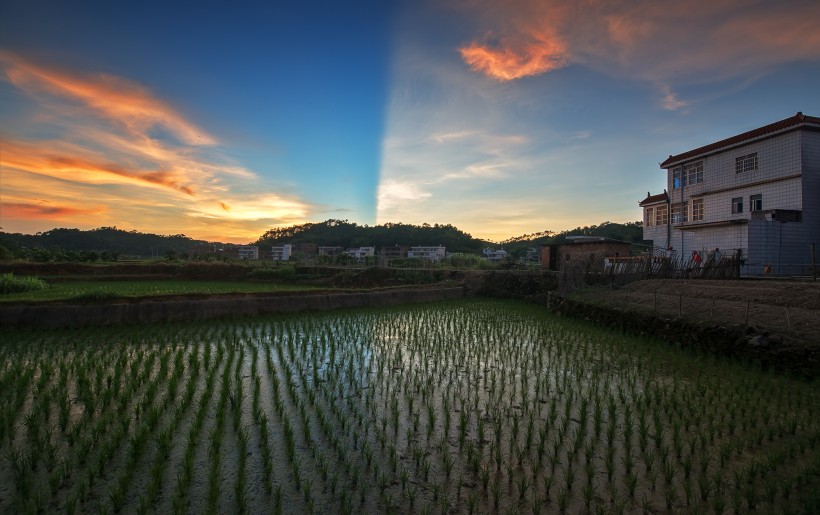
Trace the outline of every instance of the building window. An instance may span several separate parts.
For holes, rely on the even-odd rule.
[[[692,221],[702,221],[704,217],[704,212],[703,199],[696,199],[692,201]]]
[[[754,212],[755,211],[762,211],[763,209],[762,198],[762,194],[759,194],[750,196],[750,210]]]
[[[732,198],[732,214],[736,214],[743,213],[743,197]]]
[[[740,173],[753,171],[758,169],[758,153],[754,153],[736,158],[736,173]]]
[[[673,168],[672,172],[673,184],[672,183],[673,189],[676,189],[685,186],[704,182],[703,181],[703,161],[696,162],[687,164],[680,167]]]
[[[650,207],[646,208],[645,209],[645,226],[652,226],[653,224],[654,208]]]
[[[662,206],[658,206],[655,210],[655,225],[666,225],[668,222],[668,206],[664,205]]]
[[[688,203],[676,203],[671,205],[671,220],[673,224],[680,223],[688,221]]]

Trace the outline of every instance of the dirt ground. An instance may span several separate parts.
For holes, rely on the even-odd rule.
[[[673,316],[704,324],[719,325],[742,325],[754,327],[782,337],[788,341],[820,346],[820,282],[777,280],[688,280],[661,279],[638,281],[613,290],[593,290],[581,294],[589,301],[647,312],[655,312],[663,316]]]

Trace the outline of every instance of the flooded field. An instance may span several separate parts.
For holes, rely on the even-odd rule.
[[[0,512],[259,513],[501,512],[512,513],[676,511],[705,512],[815,512],[820,488],[820,386],[708,355],[702,355],[553,316],[533,305],[489,300],[464,300],[444,303],[211,322],[55,331],[0,331]]]

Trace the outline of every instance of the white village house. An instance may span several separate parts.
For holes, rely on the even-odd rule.
[[[350,248],[344,251],[343,254],[349,256],[353,259],[357,261],[362,261],[369,257],[375,256],[375,247],[371,246],[367,247],[360,247]]]
[[[662,193],[648,196],[638,204],[643,208],[644,238],[670,254],[687,257],[695,254],[740,252],[742,275],[774,274],[779,275],[799,275],[811,273],[811,244],[820,244],[820,118],[799,113],[791,117],[702,147],[669,157],[659,166],[667,171],[667,189]]]
[[[497,263],[503,261],[507,256],[507,252],[503,249],[495,249],[487,247],[482,250],[484,258],[491,262]]]
[[[292,251],[292,244],[285,244],[278,246],[271,246],[271,259],[275,261],[289,261]]]
[[[438,246],[413,246],[408,250],[407,255],[408,258],[420,258],[434,262],[438,262],[442,260],[446,257],[446,248],[440,245]]]

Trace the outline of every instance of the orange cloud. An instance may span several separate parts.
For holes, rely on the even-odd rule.
[[[475,42],[458,50],[463,59],[473,70],[482,72],[489,76],[502,81],[507,81],[529,76],[539,75],[566,65],[565,48],[562,42],[555,39],[531,43],[511,44],[502,41],[496,46],[492,46]]]
[[[212,137],[189,122],[168,105],[157,99],[146,89],[128,80],[105,74],[98,74],[87,76],[66,72],[53,67],[44,67],[9,52],[0,51],[0,63],[4,64],[6,75],[12,84],[23,90],[29,92],[47,91],[54,94],[81,101],[101,115],[124,126],[133,134],[144,134],[148,130],[157,125],[164,127],[183,142],[190,145],[211,145],[216,142]]]
[[[651,0],[589,0],[581,2],[562,0],[520,0],[505,2],[490,0],[476,0],[466,3],[466,8],[478,21],[483,30],[490,30],[498,36],[495,44],[472,42],[459,49],[462,59],[472,69],[499,80],[510,80],[546,73],[571,63],[579,63],[613,74],[662,84],[703,82],[766,73],[783,63],[820,60],[820,31],[816,28],[820,15],[820,2],[799,0],[771,3],[761,2],[750,4],[742,0],[696,0],[674,3]],[[686,105],[670,89],[662,92],[664,106],[677,109]]]
[[[29,144],[5,140],[2,142],[3,151],[0,155],[0,165],[39,174],[51,176],[70,181],[94,183],[123,182],[134,184],[158,185],[180,191],[188,195],[194,195],[193,189],[189,185],[180,184],[179,179],[169,172],[159,171],[143,171],[133,170],[116,164],[102,162],[86,157],[55,154],[48,142],[40,144]]]
[[[113,225],[166,234],[184,234],[222,241],[251,241],[273,225],[305,223],[312,206],[296,197],[262,190],[264,185],[253,172],[234,162],[216,146],[216,140],[142,86],[124,79],[102,74],[87,74],[43,64],[0,50],[0,78],[35,101],[19,103],[23,106],[35,105],[5,123],[0,138],[0,165],[2,172],[3,229],[33,231],[52,229],[55,220],[84,228]],[[36,140],[34,134],[55,134],[50,140]],[[77,199],[89,200],[94,207],[76,206]]]
[[[92,208],[81,208],[70,206],[55,205],[47,203],[32,204],[30,203],[1,203],[0,208],[4,219],[10,219],[19,218],[52,220],[71,217],[75,217],[78,215],[95,215],[104,213],[107,209],[103,206]]]

